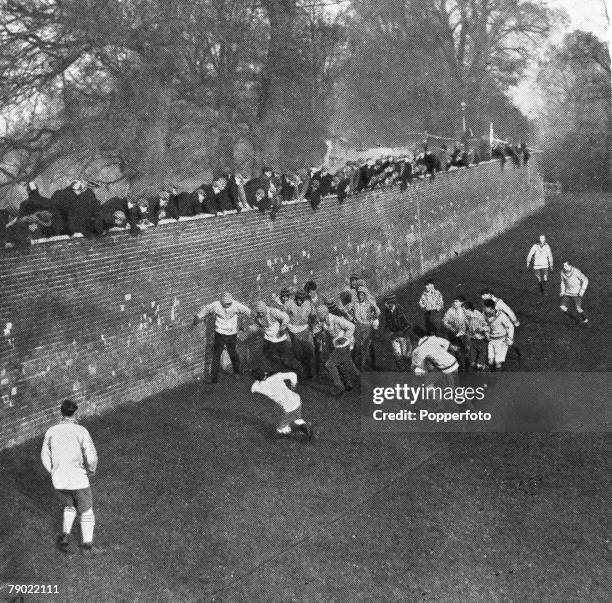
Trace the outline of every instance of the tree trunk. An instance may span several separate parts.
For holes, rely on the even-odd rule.
[[[130,187],[132,194],[146,194],[159,191],[162,186],[169,184],[168,179],[172,177],[168,155],[171,113],[174,91],[171,86],[151,77],[146,91],[147,97],[146,105],[142,108],[143,116],[141,123],[141,152],[138,157],[134,157],[134,178],[131,179]]]
[[[294,55],[293,40],[293,31],[296,9],[296,0],[265,0],[264,5],[268,14],[270,29],[270,38],[267,57],[262,76],[262,86],[259,110],[259,120],[262,134],[260,142],[259,157],[260,161],[270,165],[276,169],[280,169],[282,136],[288,125],[288,118],[285,107],[288,94],[291,86]]]

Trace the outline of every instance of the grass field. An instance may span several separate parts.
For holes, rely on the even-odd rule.
[[[305,413],[315,424],[319,437],[312,443],[274,440],[270,429],[277,413],[271,404],[249,396],[249,382],[226,377],[213,391],[198,383],[167,393],[88,423],[102,461],[93,485],[98,543],[106,552],[96,558],[60,554],[53,547],[61,510],[39,460],[40,439],[0,454],[0,597],[9,597],[7,584],[58,584],[58,596],[43,595],[37,600],[102,601],[609,601],[612,594],[609,434],[374,435],[361,433],[357,398],[330,399],[323,385],[302,387]],[[610,285],[612,208],[609,196],[563,196],[552,199],[542,211],[502,236],[438,269],[435,276],[447,300],[458,290],[471,299],[485,285],[493,286],[517,311],[522,324],[518,337],[526,370],[577,371],[612,370]],[[592,279],[585,301],[592,328],[584,329],[558,312],[558,273],[550,297],[540,298],[532,273],[523,269],[527,250],[541,232],[547,233],[559,268],[564,255]],[[406,307],[414,309],[423,281],[412,284],[399,295]]]

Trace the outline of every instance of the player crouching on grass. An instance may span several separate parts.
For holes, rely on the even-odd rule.
[[[413,332],[417,343],[412,353],[412,367],[415,375],[420,376],[424,376],[433,373],[439,373],[442,380],[442,385],[452,387],[455,383],[456,375],[459,368],[459,364],[456,358],[451,352],[454,348],[447,339],[433,335],[428,335],[423,327],[415,326]]]
[[[295,372],[285,372],[269,373],[260,368],[254,368],[251,372],[254,379],[251,389],[251,393],[258,393],[265,396],[280,406],[283,411],[282,417],[276,428],[277,435],[284,437],[297,433],[304,433],[310,441],[313,436],[312,426],[302,418],[302,411],[301,398],[295,391],[297,384],[297,376]]]
[[[46,470],[51,474],[53,485],[64,501],[63,522],[62,534],[57,538],[57,545],[61,552],[69,552],[69,536],[78,511],[80,515],[83,544],[82,551],[87,555],[102,551],[92,546],[95,521],[92,502],[92,494],[88,477],[95,473],[98,460],[97,453],[90,435],[86,428],[77,424],[75,414],[78,408],[77,404],[71,400],[65,400],[61,405],[62,422],[48,429],[45,435],[41,451],[41,460]]]
[[[497,308],[494,299],[487,299],[484,303],[484,312],[489,330],[486,335],[488,342],[488,360],[491,370],[501,370],[506,358],[508,349],[513,345],[514,333],[514,324],[505,312]]]
[[[560,308],[562,312],[568,313],[568,305],[570,298],[574,299],[576,310],[584,325],[587,325],[589,321],[582,307],[582,299],[588,286],[589,282],[588,278],[578,269],[570,265],[569,262],[564,262],[561,274],[561,303]]]

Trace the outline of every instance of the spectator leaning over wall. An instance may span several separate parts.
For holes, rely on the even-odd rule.
[[[40,225],[39,232],[39,236],[44,237],[49,237],[63,234],[65,227],[61,214],[51,201],[51,200],[41,195],[35,182],[30,182],[27,186],[27,199],[22,202],[19,207],[19,217],[21,218],[32,215],[36,215],[39,212],[43,211],[51,214],[50,225]]]
[[[80,233],[87,238],[93,238],[96,234],[95,225],[95,221],[101,206],[94,193],[91,187],[87,187],[82,181],[73,181],[70,186],[55,192],[50,199],[52,203],[60,213],[65,224],[65,233],[71,236],[75,234]]]
[[[169,191],[161,191],[151,204],[151,214],[153,222],[156,226],[161,219],[173,219],[178,220],[179,216],[178,207],[176,201],[176,195],[172,195]]]
[[[226,292],[221,295],[220,301],[216,301],[202,307],[194,317],[193,322],[195,327],[202,319],[211,314],[215,315],[215,331],[213,345],[213,356],[211,364],[210,383],[217,383],[219,372],[221,355],[224,349],[227,349],[235,375],[241,374],[240,360],[236,348],[239,315],[251,316],[251,310],[246,306],[234,300],[230,293]]]

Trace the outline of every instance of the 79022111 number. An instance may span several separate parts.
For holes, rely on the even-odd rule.
[[[58,585],[48,585],[16,584],[9,584],[9,594],[58,594]]]

